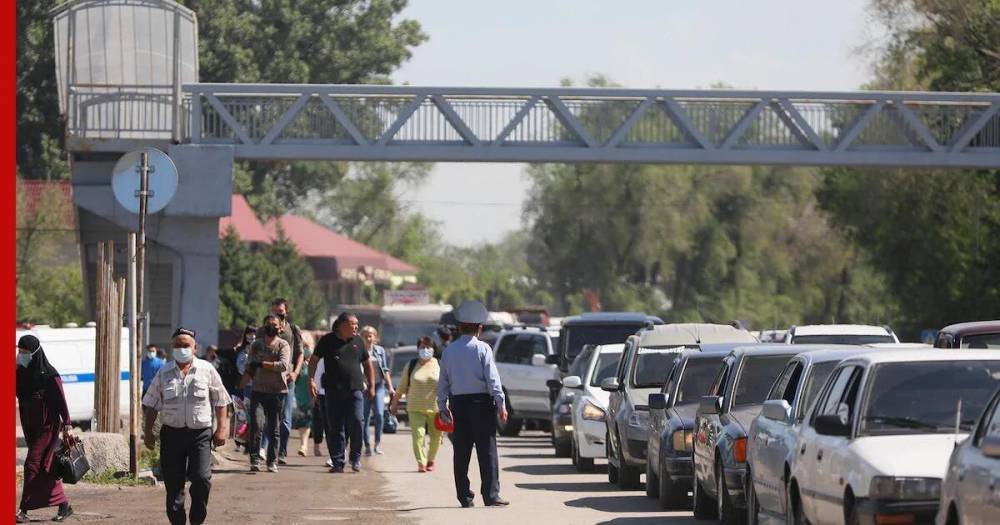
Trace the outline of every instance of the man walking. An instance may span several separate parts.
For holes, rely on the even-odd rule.
[[[160,446],[160,462],[166,493],[166,511],[171,525],[185,525],[189,518],[191,525],[199,525],[205,521],[211,484],[212,442],[217,446],[224,445],[228,434],[226,408],[231,401],[218,373],[209,363],[195,357],[196,343],[194,331],[179,327],[172,336],[172,360],[153,378],[143,399],[145,418],[144,442],[147,448],[153,449],[156,441],[152,428],[158,413],[163,413]],[[185,515],[185,480],[190,481],[191,507],[189,516]],[[213,435],[213,412],[219,424]]]
[[[328,445],[331,451],[332,466],[330,472],[339,473],[345,470],[345,436],[350,444],[350,466],[355,473],[361,470],[362,426],[365,394],[370,400],[375,394],[374,369],[364,343],[358,335],[358,320],[356,315],[344,312],[335,321],[331,332],[320,338],[310,359],[308,369],[311,374],[315,373],[320,358],[324,364],[323,368],[322,385],[325,390],[325,397],[328,437]],[[309,387],[314,398],[317,393],[314,375]]]
[[[496,417],[506,424],[508,416],[503,390],[491,347],[478,339],[489,312],[479,301],[464,301],[456,311],[455,316],[458,323],[459,337],[445,349],[441,360],[437,399],[439,411],[445,419],[454,421],[453,445],[454,449],[454,476],[458,500],[463,507],[474,507],[474,494],[470,489],[468,470],[473,447],[475,447],[481,476],[481,492],[486,506],[505,506],[510,503],[499,496],[498,456],[496,446]]]
[[[266,451],[267,468],[269,472],[276,472],[279,441],[279,419],[288,393],[287,374],[290,367],[290,350],[287,342],[279,337],[279,319],[273,315],[269,315],[264,318],[263,329],[263,338],[255,341],[251,346],[246,372],[243,378],[243,387],[252,380],[253,384],[253,391],[251,395],[250,414],[251,441],[249,446],[251,471],[256,472],[260,470],[260,461],[262,436],[268,436]]]
[[[291,361],[287,376],[287,388],[293,393],[295,383],[301,372],[304,362],[302,338],[300,328],[290,321],[288,302],[283,298],[275,298],[271,304],[271,312],[279,321],[279,337],[287,342],[291,350]],[[288,395],[285,399],[280,417],[280,437],[278,451],[278,464],[286,465],[287,450],[292,428],[292,418],[295,408],[295,400],[293,395]],[[265,435],[264,446],[268,445],[268,439]],[[262,333],[257,338],[264,337]]]

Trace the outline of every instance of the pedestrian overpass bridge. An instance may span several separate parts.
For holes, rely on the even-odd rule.
[[[69,86],[67,140],[70,150],[120,152],[145,143],[166,142],[231,146],[236,160],[270,160],[490,162],[572,162],[990,168],[1000,168],[1000,93],[868,92],[804,92],[708,90],[656,90],[572,88],[540,89],[347,85],[245,84],[191,83],[176,92],[169,86],[75,85]]]

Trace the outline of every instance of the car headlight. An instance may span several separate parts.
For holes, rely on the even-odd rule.
[[[673,450],[679,452],[689,452],[693,451],[693,432],[690,430],[677,430],[672,433],[671,438]]]
[[[582,412],[582,416],[584,420],[599,421],[605,421],[605,411],[588,400],[584,405]]]
[[[628,425],[631,427],[644,429],[648,427],[649,421],[648,413],[643,411],[636,410],[631,413],[628,419]]]
[[[872,478],[869,490],[869,498],[884,500],[938,500],[941,492],[941,479],[934,478],[876,476]]]

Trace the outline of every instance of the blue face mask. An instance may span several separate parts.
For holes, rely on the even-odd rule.
[[[172,354],[175,361],[179,363],[186,363],[191,362],[194,356],[192,348],[178,347],[172,349]]]
[[[418,357],[422,360],[427,360],[433,357],[433,349],[429,348],[420,348],[418,351]]]
[[[37,351],[30,353],[26,353],[18,352],[16,357],[17,361],[17,365],[21,367],[27,367],[31,362],[35,353],[38,352]]]

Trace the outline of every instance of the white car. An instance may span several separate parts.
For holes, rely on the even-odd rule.
[[[550,389],[546,381],[559,378],[558,367],[546,363],[547,356],[555,354],[556,349],[548,332],[537,328],[527,327],[519,327],[500,332],[494,346],[494,358],[505,390],[507,407],[510,416],[506,424],[499,427],[501,434],[507,436],[517,436],[526,421],[536,421],[539,427],[546,427],[552,420]]]
[[[952,452],[948,470],[943,483],[941,502],[937,517],[937,525],[954,525],[994,523],[1000,512],[1000,390],[998,390],[969,438]]]
[[[579,471],[592,471],[594,466],[594,458],[606,458],[606,441],[607,430],[605,418],[610,393],[601,390],[600,385],[603,380],[615,375],[625,344],[610,344],[612,345],[586,346],[574,364],[580,367],[571,366],[568,377],[563,378],[563,388],[579,390],[572,403],[572,455],[573,463]]]
[[[899,340],[890,328],[882,326],[840,324],[831,324],[829,325],[815,325],[793,326],[785,334],[784,342],[792,344],[841,344],[860,345],[878,343],[893,343],[898,344]]]
[[[824,525],[851,523],[931,523],[939,507],[941,485],[953,447],[964,439],[1000,384],[1000,354],[991,351],[934,349],[930,350],[884,350],[844,359],[831,374],[797,436],[797,456],[786,486],[788,523]]]

